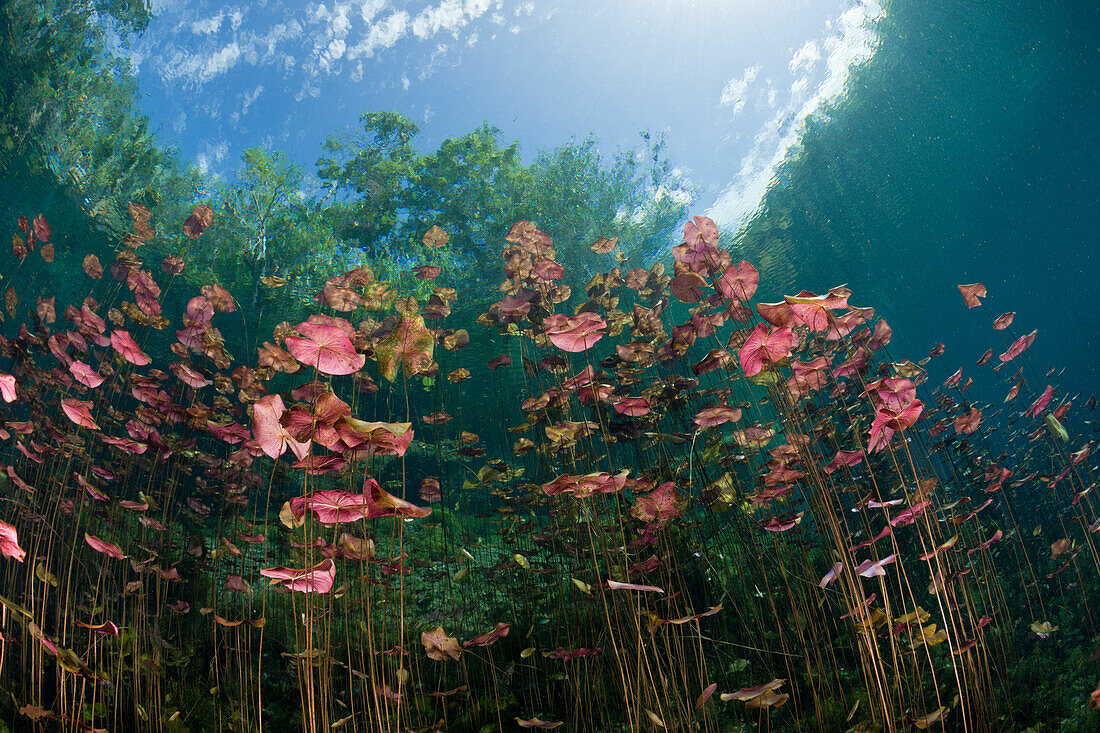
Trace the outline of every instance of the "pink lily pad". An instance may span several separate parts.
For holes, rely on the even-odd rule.
[[[613,404],[614,409],[620,414],[632,417],[640,417],[649,413],[650,409],[650,405],[648,399],[644,397],[624,397]]]
[[[542,280],[549,281],[557,281],[562,279],[564,275],[564,269],[559,263],[549,258],[543,257],[536,260],[532,268],[536,276]]]
[[[819,585],[822,589],[826,587],[836,580],[844,570],[844,564],[838,561],[820,580]]]
[[[119,630],[116,624],[110,621],[105,621],[99,624],[86,624],[79,621],[74,621],[76,626],[88,629],[96,633],[117,638],[119,635]]]
[[[493,630],[484,634],[477,636],[470,640],[463,643],[463,646],[488,646],[494,643],[501,638],[508,635],[510,628],[509,624],[502,622],[498,622]]]
[[[998,529],[994,533],[988,540],[976,546],[968,551],[968,555],[988,549],[993,544],[1002,538],[1003,534],[1002,530]]]
[[[1036,338],[1037,329],[1016,339],[1005,352],[999,355],[1000,362],[1008,362],[1015,358],[1029,348]]]
[[[51,236],[51,228],[44,216],[40,212],[33,221],[33,227],[35,238],[42,243],[49,243]]]
[[[75,361],[69,366],[69,370],[77,381],[90,388],[94,388],[103,383],[104,378],[87,364],[81,361]]]
[[[418,494],[421,500],[430,503],[435,503],[442,500],[442,491],[438,479],[430,477],[422,479]]]
[[[972,408],[968,412],[958,416],[954,422],[954,429],[957,434],[970,434],[976,431],[981,421],[982,417],[981,411],[976,408]]]
[[[462,653],[462,649],[456,638],[447,636],[442,627],[437,627],[428,631],[422,632],[421,640],[429,658],[438,661],[444,661],[447,657],[458,660]]]
[[[69,418],[73,422],[79,426],[94,430],[100,429],[92,417],[91,410],[93,403],[89,401],[83,401],[72,398],[63,398],[61,402],[62,409]]]
[[[192,366],[184,362],[175,362],[168,367],[179,379],[189,386],[195,389],[200,389],[213,383]]]
[[[878,561],[869,560],[865,561],[855,568],[855,572],[859,575],[866,578],[885,576],[886,572],[884,566],[895,562],[897,558],[896,554],[892,554]]]
[[[336,572],[334,563],[331,558],[327,558],[311,568],[295,569],[279,566],[272,568],[264,568],[259,571],[261,576],[270,578],[270,585],[281,585],[292,591],[307,593],[328,593],[334,584]]]
[[[645,522],[651,522],[664,523],[681,515],[683,510],[673,482],[667,482],[662,484],[648,494],[637,498],[631,513],[636,518]]]
[[[352,522],[368,517],[369,508],[362,494],[354,494],[338,490],[320,490],[290,500],[291,510],[296,518],[300,519],[308,510],[321,522],[331,524]]]
[[[733,408],[723,403],[714,407],[706,408],[698,412],[693,421],[698,429],[703,429],[717,426],[727,422],[738,422],[742,417],[742,410],[739,408]]]
[[[116,329],[110,335],[111,346],[125,359],[136,366],[143,366],[151,363],[151,358],[140,349],[128,332],[124,330]]]
[[[730,265],[718,279],[715,284],[718,291],[728,298],[744,302],[750,300],[756,292],[759,281],[759,273],[748,261],[741,261],[736,266]]]
[[[767,531],[775,533],[784,532],[791,530],[800,523],[805,513],[804,511],[783,518],[777,517],[773,518],[762,527]]]
[[[289,447],[298,458],[302,459],[309,453],[311,440],[299,441],[294,438],[281,423],[280,419],[287,410],[279,394],[262,396],[253,406],[253,433],[262,451],[273,459],[277,459]]]
[[[421,265],[410,269],[419,280],[430,280],[436,278],[441,272],[441,267],[433,265]]]
[[[120,548],[116,545],[89,534],[85,532],[85,539],[87,544],[97,551],[116,559],[125,559],[126,557]]]
[[[18,542],[17,531],[14,526],[0,520],[0,553],[22,563],[27,553],[19,546]]]
[[[429,515],[432,511],[430,507],[418,507],[383,490],[375,479],[367,478],[363,487],[363,496],[368,508],[367,516],[370,518],[392,516],[421,518]]]
[[[536,717],[529,719],[523,719],[517,716],[514,721],[522,728],[541,729],[553,729],[562,725],[562,722],[553,722],[542,720]]]
[[[542,323],[550,340],[554,345],[565,351],[573,353],[585,351],[601,339],[603,335],[600,331],[606,327],[605,320],[597,313],[585,312],[575,316],[566,316],[562,314],[557,314],[547,317]]]
[[[209,300],[216,311],[222,313],[230,313],[236,311],[236,306],[230,293],[223,286],[216,284],[203,285],[201,289],[202,294]]]
[[[628,590],[644,592],[655,592],[663,594],[666,592],[659,587],[650,585],[643,585],[631,583],[624,583],[611,580],[607,580],[608,585],[611,590]]]
[[[825,474],[830,474],[838,470],[843,466],[855,466],[862,462],[863,456],[862,451],[841,451],[836,453],[832,461],[824,467]]]
[[[1047,385],[1044,391],[1032,404],[1024,413],[1031,417],[1037,417],[1042,410],[1046,408],[1051,401],[1053,396],[1053,386]]]
[[[392,383],[403,365],[405,377],[410,377],[423,371],[432,363],[435,340],[425,323],[423,317],[418,314],[406,312],[402,314],[397,326],[389,335],[378,343],[375,348],[375,357],[380,374]]]
[[[14,402],[17,398],[16,389],[16,378],[12,375],[0,373],[0,395],[6,403]]]
[[[776,328],[770,327],[766,324],[758,324],[750,334],[739,351],[739,360],[747,376],[752,376],[761,372],[765,364],[776,362],[791,355],[791,350],[797,342],[797,338],[790,327]]]
[[[365,362],[365,356],[357,353],[351,341],[341,328],[330,324],[312,323],[307,321],[299,324],[295,329],[300,335],[286,337],[285,344],[288,351],[302,364],[314,367],[323,374],[336,375],[352,374],[362,368]]]
[[[980,298],[986,297],[987,293],[985,286],[981,282],[968,285],[957,285],[958,289],[962,295],[968,308],[973,308],[981,305]]]
[[[870,432],[869,451],[874,452],[881,451],[889,442],[895,433],[912,426],[917,420],[923,409],[923,404],[920,400],[914,399],[900,411],[885,407],[881,408],[875,415]]]

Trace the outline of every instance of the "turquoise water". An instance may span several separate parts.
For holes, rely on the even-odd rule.
[[[1038,351],[1042,364],[1065,366],[1070,391],[1094,392],[1100,343],[1085,310],[1100,269],[1095,247],[1098,149],[1093,140],[1099,101],[1092,84],[1098,68],[1094,33],[1100,21],[1091,3],[1069,3],[896,5],[880,26],[882,43],[873,60],[856,73],[846,97],[810,128],[800,157],[784,164],[777,179],[783,184],[769,193],[763,213],[748,228],[745,252],[782,253],[771,272],[787,291],[807,279],[819,289],[842,281],[880,306],[911,352],[920,352],[942,341],[963,361],[981,356],[973,334],[953,310],[956,282],[990,281],[1000,310],[1023,310],[1012,304],[1026,300],[1034,306],[1026,325],[1049,336]]]

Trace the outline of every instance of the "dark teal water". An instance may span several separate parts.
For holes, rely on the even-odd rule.
[[[894,353],[917,358],[938,342],[946,343],[945,364],[968,366],[986,349],[1003,343],[979,311],[966,312],[954,285],[979,281],[987,284],[989,316],[1016,310],[1015,335],[1040,329],[1033,351],[1041,368],[1066,366],[1066,391],[1094,392],[1100,373],[1100,334],[1094,307],[1100,264],[1100,147],[1096,146],[1100,99],[1100,5],[1092,2],[894,2],[880,24],[881,46],[872,61],[856,72],[846,97],[824,118],[813,120],[800,154],[784,164],[762,212],[744,231],[743,250],[779,289],[822,289],[846,281],[855,293],[852,303],[874,305],[895,328]]]

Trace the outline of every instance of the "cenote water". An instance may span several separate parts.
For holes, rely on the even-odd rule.
[[[1094,2],[760,0],[276,0],[227,6],[209,0],[9,0],[0,6],[0,221],[6,241],[0,272],[0,731],[202,732],[817,731],[1100,731],[1100,520],[1096,491],[1100,194],[1100,12]]]

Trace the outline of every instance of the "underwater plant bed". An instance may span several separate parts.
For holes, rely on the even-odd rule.
[[[843,287],[760,301],[758,271],[719,245],[717,226],[704,216],[688,221],[670,264],[630,267],[609,238],[590,244],[608,267],[580,278],[558,264],[554,242],[531,222],[517,222],[501,244],[504,274],[497,301],[464,303],[440,264],[424,262],[413,295],[362,266],[328,280],[309,315],[256,337],[256,317],[215,282],[180,296],[181,258],[144,262],[141,245],[159,236],[150,209],[131,203],[132,233],[107,268],[89,253],[66,301],[19,286],[56,264],[46,217],[19,220],[9,261],[0,366],[4,508],[0,511],[4,716],[12,730],[314,731],[663,730],[953,730],[1086,729],[1095,724],[1097,635],[1090,609],[1098,593],[1092,442],[1078,436],[1096,401],[1069,397],[1028,358],[1037,331],[1015,332],[1013,313],[994,317],[983,302],[999,296],[979,284],[959,285],[961,315],[990,319],[990,349],[978,363],[930,377],[947,358],[940,346],[917,362],[890,355],[891,327]],[[177,228],[198,241],[215,214],[202,204]],[[446,245],[446,231],[425,231],[426,251]]]

